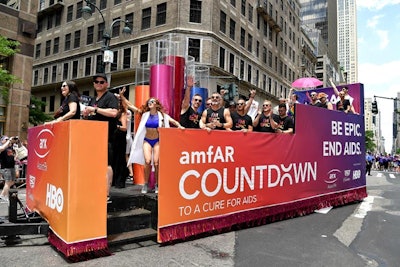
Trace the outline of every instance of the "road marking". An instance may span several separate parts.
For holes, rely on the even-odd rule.
[[[394,174],[389,174],[389,176],[391,179],[395,179],[396,178]]]
[[[379,172],[377,175],[377,177],[382,177],[382,173]]]
[[[335,231],[334,236],[341,242],[345,245],[348,246],[351,244],[361,230],[362,223],[364,218],[367,214],[367,212],[371,210],[373,202],[376,197],[374,196],[367,196],[359,206],[354,212],[354,213],[347,218],[343,223],[341,227]]]

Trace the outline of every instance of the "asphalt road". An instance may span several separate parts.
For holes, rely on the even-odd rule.
[[[335,266],[400,266],[400,188],[400,174],[373,172],[371,176],[367,176],[368,196],[363,202],[332,209],[325,214],[318,213],[266,225],[185,242],[167,246],[161,246],[153,241],[129,244],[118,247],[111,247],[114,255],[73,264],[69,263],[55,249],[50,246],[45,237],[39,236],[22,236],[21,242],[14,246],[5,246],[4,242],[0,240],[0,266],[147,266],[322,266],[326,267]],[[0,204],[0,216],[4,215],[6,204]]]

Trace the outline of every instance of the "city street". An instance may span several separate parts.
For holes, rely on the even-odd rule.
[[[114,255],[73,264],[69,263],[48,243],[46,238],[42,236],[21,236],[21,242],[14,246],[5,246],[4,242],[0,240],[0,261],[2,266],[66,266],[70,265],[79,266],[329,266],[397,266],[400,261],[399,247],[400,243],[400,174],[377,172],[373,171],[371,176],[367,176],[368,196],[363,202],[332,209],[326,213],[322,212],[261,226],[180,243],[174,245],[162,246],[153,241],[129,244],[117,247],[110,247]],[[7,204],[0,203],[0,216],[4,216],[7,209]],[[19,197],[24,197],[22,189]]]

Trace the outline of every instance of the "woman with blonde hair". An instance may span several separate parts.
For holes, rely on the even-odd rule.
[[[136,163],[144,166],[144,175],[145,183],[141,191],[144,194],[148,192],[148,184],[152,166],[154,167],[155,179],[156,177],[155,193],[158,193],[158,181],[159,159],[159,135],[158,128],[163,127],[169,128],[171,123],[179,128],[184,129],[179,122],[170,117],[169,115],[163,112],[163,107],[159,100],[153,97],[152,97],[139,109],[128,101],[123,94],[125,92],[125,88],[119,92],[122,100],[129,109],[142,115],[136,134],[135,134],[128,162],[128,164]]]

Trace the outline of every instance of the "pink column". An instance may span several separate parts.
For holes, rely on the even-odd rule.
[[[163,111],[171,116],[171,112],[173,104],[173,93],[172,89],[173,79],[173,67],[169,65],[161,64],[157,64],[150,67],[150,97],[158,98],[164,107],[166,109]]]
[[[173,81],[173,98],[174,100],[171,115],[173,118],[179,121],[180,115],[181,104],[183,99],[184,93],[184,89],[185,84],[184,80],[185,76],[185,58],[180,56],[169,56],[165,58],[166,63],[170,65],[174,66],[173,73],[174,80]]]

